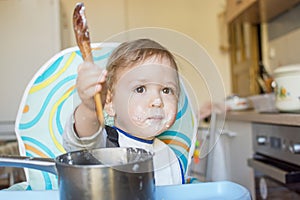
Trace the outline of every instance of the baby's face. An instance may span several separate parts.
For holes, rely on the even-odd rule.
[[[112,106],[115,112],[115,125],[128,133],[140,138],[150,139],[166,130],[174,123],[176,116],[179,91],[179,82],[177,72],[166,59],[160,60],[154,59],[150,59],[140,65],[121,71],[118,76],[119,78],[115,86],[115,91],[112,100]]]

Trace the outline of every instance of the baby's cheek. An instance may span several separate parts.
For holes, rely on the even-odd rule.
[[[169,113],[166,119],[165,127],[168,129],[169,128],[173,125],[176,119],[176,113]]]
[[[129,112],[129,116],[132,120],[133,122],[137,123],[141,123],[143,120],[146,114],[144,110],[139,106],[137,105],[136,107],[132,108]]]

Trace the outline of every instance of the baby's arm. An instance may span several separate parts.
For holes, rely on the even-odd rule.
[[[88,149],[104,147],[106,146],[106,139],[107,135],[105,129],[104,130],[100,129],[95,133],[91,136],[87,137],[78,137],[78,134],[75,132],[74,127],[75,126],[74,121],[74,115],[71,115],[67,121],[65,127],[63,135],[63,146],[67,152],[72,151],[84,149]]]
[[[100,124],[98,120],[95,107],[94,96],[97,92],[101,92],[102,100],[105,100],[106,96],[106,88],[102,86],[106,79],[106,70],[103,70],[96,65],[92,63],[84,62],[78,68],[78,75],[76,85],[77,89],[81,102],[74,112],[74,129],[78,136],[79,137],[87,137],[91,136],[97,132],[98,132],[100,128]]]

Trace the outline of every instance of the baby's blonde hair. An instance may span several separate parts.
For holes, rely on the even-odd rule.
[[[178,68],[173,55],[164,47],[158,43],[152,40],[148,39],[138,39],[136,40],[122,43],[114,50],[108,60],[106,70],[107,68],[107,78],[106,85],[108,90],[112,92],[114,88],[113,87],[117,80],[117,74],[119,70],[137,65],[152,57],[160,59],[167,59],[177,72]]]

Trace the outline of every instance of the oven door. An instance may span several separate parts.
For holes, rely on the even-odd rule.
[[[256,199],[258,200],[263,199],[261,200],[272,199],[300,199],[300,167],[293,165],[267,157],[259,155],[255,155],[253,159],[248,159],[248,166],[253,167],[255,174],[255,181]]]

